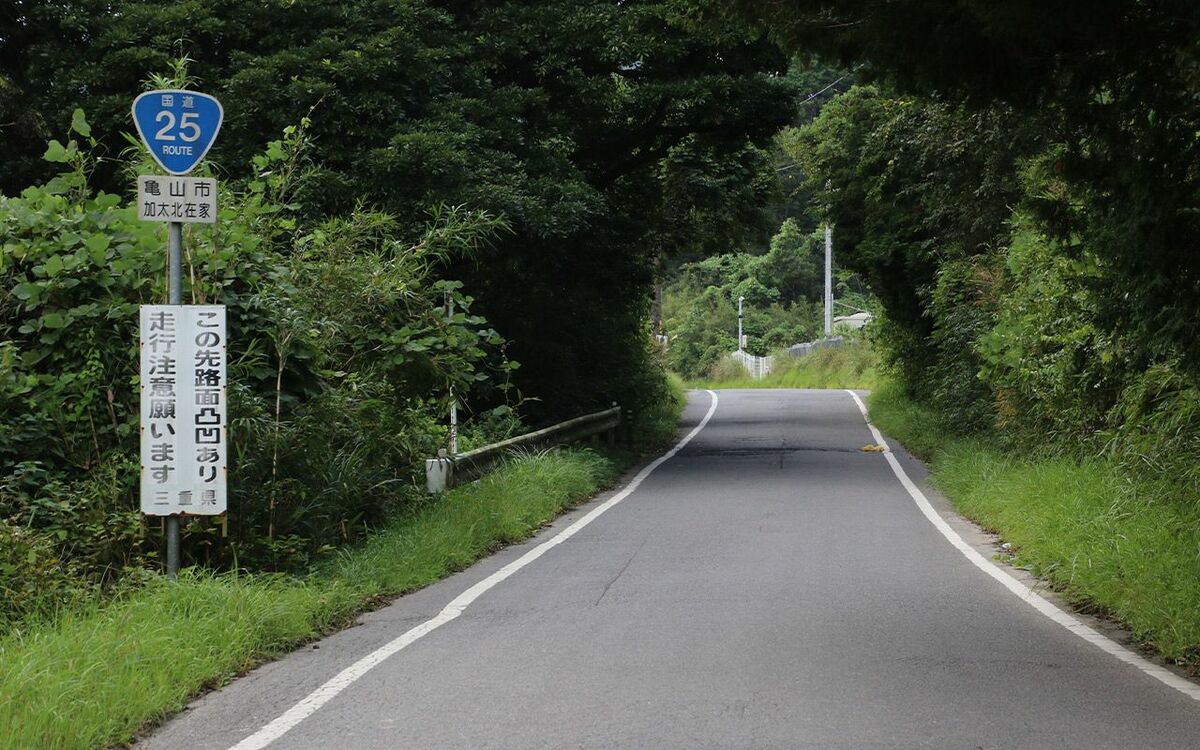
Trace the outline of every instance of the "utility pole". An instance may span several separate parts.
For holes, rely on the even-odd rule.
[[[825,285],[824,308],[825,318],[824,335],[826,339],[832,337],[833,307],[832,266],[832,243],[831,228],[828,222],[825,226],[824,238],[825,242]]]
[[[739,296],[738,301],[738,328],[737,349],[740,353],[743,348],[743,308],[744,296]]]

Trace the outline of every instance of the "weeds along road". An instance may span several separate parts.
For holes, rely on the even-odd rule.
[[[933,504],[967,542],[958,550],[918,507],[884,455],[860,450],[876,441],[847,391],[721,391],[714,411],[709,393],[693,392],[684,421],[693,438],[631,492],[613,492],[568,515],[535,538],[372,614],[356,626],[259,670],[200,701],[140,745],[149,748],[688,748],[1197,748],[1200,741],[1200,689],[1121,651],[1115,656],[1052,619],[987,572],[989,549],[976,565],[963,550],[986,541],[933,499]],[[899,464],[919,483],[921,467],[900,453]]]

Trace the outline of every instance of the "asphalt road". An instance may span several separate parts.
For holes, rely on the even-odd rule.
[[[1089,748],[1200,748],[1200,703],[1104,651],[1048,618],[969,561],[921,512],[881,454],[860,450],[875,441],[846,391],[722,391],[712,420],[678,454],[662,464],[632,493],[570,538],[478,596],[462,613],[361,674],[275,741],[271,748],[846,748]],[[536,538],[363,618],[361,624],[263,668],[204,698],[142,743],[142,748],[229,748],[260,730],[356,661],[441,612],[456,597],[560,532],[606,499],[602,498],[560,520]],[[934,506],[965,539],[991,557],[988,540],[931,496]],[[698,424],[709,408],[710,395],[698,392],[685,412],[685,431]],[[897,449],[898,459],[919,484],[922,468]]]

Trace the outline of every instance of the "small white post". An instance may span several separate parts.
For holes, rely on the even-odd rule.
[[[824,334],[826,339],[831,338],[832,334],[833,310],[832,265],[832,242],[830,225],[826,223],[824,232],[825,248],[825,285],[824,308],[825,317]]]
[[[437,494],[449,489],[452,480],[453,464],[452,460],[445,455],[444,449],[440,449],[438,458],[425,460],[427,491],[431,494]]]

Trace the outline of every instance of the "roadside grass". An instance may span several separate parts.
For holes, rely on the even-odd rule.
[[[672,443],[678,428],[680,417],[687,400],[685,382],[676,374],[669,371],[666,375],[665,389],[660,399],[634,418],[634,436],[635,446],[643,452],[656,450]]]
[[[792,358],[785,354],[775,356],[776,368],[762,380],[753,379],[737,362],[721,363],[715,368],[710,378],[693,381],[689,384],[696,388],[807,388],[822,389],[833,388],[874,389],[879,381],[879,358],[867,343],[819,350],[799,358]]]
[[[1014,546],[1015,563],[1041,577],[1079,609],[1120,621],[1139,641],[1195,674],[1200,673],[1200,504],[1180,501],[1178,490],[1158,481],[1136,476],[1103,459],[1080,459],[1049,454],[1018,454],[1002,448],[994,440],[962,436],[936,418],[930,410],[908,400],[887,383],[869,397],[872,422],[915,454],[930,460],[934,482],[963,514],[997,534]]]
[[[0,640],[0,748],[12,750],[105,747],[129,742],[137,733],[183,707],[189,698],[303,642],[343,626],[357,613],[393,596],[430,584],[506,544],[525,539],[552,518],[611,483],[626,463],[583,448],[525,455],[475,483],[451,491],[414,509],[359,547],[344,552],[305,578],[270,575],[238,576],[184,571],[175,585],[159,579],[115,601],[64,615],[54,624],[11,633]]]

